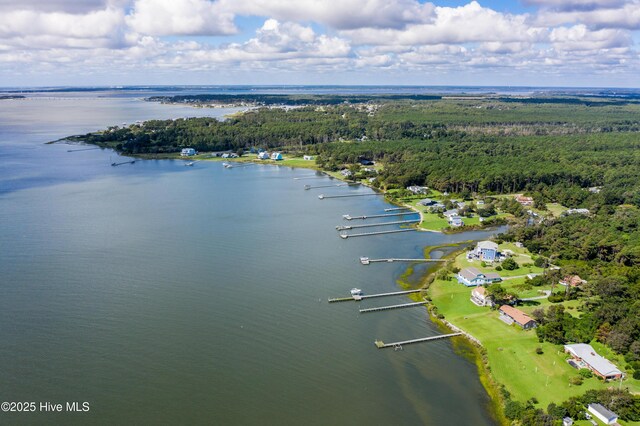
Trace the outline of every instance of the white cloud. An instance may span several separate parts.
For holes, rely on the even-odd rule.
[[[567,10],[569,11],[547,10],[541,11],[538,16],[537,22],[547,25],[556,26],[568,23],[578,23],[587,25],[594,28],[620,28],[636,30],[640,28],[640,0],[627,1],[619,7],[589,10]]]
[[[564,11],[574,11],[578,10],[585,11],[610,8],[615,8],[623,6],[626,3],[632,3],[628,0],[525,0],[525,3],[554,9]]]
[[[467,5],[455,8],[445,7],[436,7],[435,12],[435,18],[433,23],[408,25],[405,29],[375,29],[367,28],[340,32],[355,43],[369,45],[397,44],[402,45],[415,45],[449,43],[458,43],[493,41],[505,42],[534,41],[543,37],[545,29],[530,26],[527,15],[513,15],[500,13],[488,8],[483,8],[477,1],[473,1]]]
[[[225,10],[218,2],[211,2],[207,0],[135,0],[133,12],[127,16],[126,20],[131,29],[142,34],[158,36],[169,35],[225,35],[237,33],[233,20],[235,15]]]
[[[332,1],[310,0],[242,0],[220,0],[225,9],[238,14],[272,17],[279,20],[288,21],[317,22],[338,29],[373,28],[402,28],[405,24],[429,21],[432,15],[433,7],[431,3],[422,4],[415,0],[342,0]]]
[[[556,50],[576,52],[574,51],[594,51],[602,49],[625,48],[630,46],[631,40],[628,33],[624,31],[612,29],[604,29],[596,31],[589,31],[585,25],[578,25],[568,28],[562,27],[554,29],[551,33],[549,38]]]

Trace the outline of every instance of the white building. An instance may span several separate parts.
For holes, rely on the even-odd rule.
[[[265,151],[258,153],[258,159],[264,160],[268,160],[270,157],[269,153]]]
[[[305,160],[310,161],[314,159],[314,157],[309,155],[304,155],[303,158]]]
[[[588,404],[588,411],[601,421],[608,425],[616,424],[618,418],[617,414],[609,410],[600,404],[596,403]]]
[[[283,160],[283,157],[281,153],[279,152],[273,152],[271,155],[271,159],[276,161]]]
[[[196,150],[192,148],[183,148],[181,151],[181,156],[193,156],[197,154]]]
[[[493,306],[493,302],[489,296],[485,287],[481,286],[477,286],[472,290],[471,295],[471,301],[478,306]]]
[[[479,269],[472,267],[462,269],[458,272],[457,277],[458,282],[468,287],[472,286],[487,285],[492,283],[502,281],[502,279],[499,274],[495,273],[482,273]]]

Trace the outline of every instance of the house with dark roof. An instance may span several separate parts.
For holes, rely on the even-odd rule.
[[[615,380],[623,377],[623,373],[613,364],[610,361],[598,354],[592,346],[587,344],[580,343],[578,344],[572,344],[564,345],[565,352],[570,354],[575,364],[581,367],[590,369],[593,373],[606,380]]]
[[[525,313],[518,309],[508,305],[502,305],[499,310],[500,312],[500,319],[504,322],[510,325],[514,323],[518,325],[523,329],[528,329],[535,328],[537,325],[536,321],[534,320]]]
[[[479,269],[472,267],[462,269],[458,272],[457,277],[458,282],[467,286],[473,286],[484,285],[502,281],[502,279],[499,274],[495,273],[482,273]]]

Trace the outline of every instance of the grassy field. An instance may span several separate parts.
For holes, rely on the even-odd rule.
[[[479,340],[486,350],[491,372],[497,382],[503,384],[511,394],[513,399],[524,402],[534,397],[539,401],[537,406],[544,409],[552,402],[559,403],[573,396],[579,395],[590,389],[599,389],[612,386],[595,378],[585,379],[582,385],[576,386],[569,383],[570,378],[578,376],[578,372],[567,363],[562,345],[556,345],[546,342],[540,344],[534,330],[525,331],[514,325],[509,326],[500,320],[498,312],[487,307],[478,307],[470,301],[470,294],[472,289],[459,284],[452,275],[450,280],[436,280],[430,286],[428,292],[440,314],[444,315],[445,319],[466,331]],[[600,344],[594,343],[594,348],[615,363],[620,368],[624,368],[624,360]],[[520,308],[528,313],[539,307],[548,307],[551,303],[545,298]],[[623,387],[627,387],[633,392],[640,392],[640,381],[629,378],[623,382]],[[502,282],[507,289],[515,289],[524,282],[524,277]],[[562,302],[571,314],[578,315],[579,301]],[[456,265],[460,267],[470,265],[463,253],[456,258]],[[535,287],[522,293],[517,291],[520,297],[529,297],[529,293],[544,289]],[[525,250],[512,246],[521,258],[525,258],[530,262]],[[514,271],[499,271],[508,272],[529,273],[529,267]],[[479,267],[479,262],[473,262],[481,270],[490,271],[495,269]],[[531,267],[534,273],[543,271],[539,268]],[[538,347],[542,349],[542,354],[535,353]],[[501,245],[501,248],[508,247],[512,245]]]

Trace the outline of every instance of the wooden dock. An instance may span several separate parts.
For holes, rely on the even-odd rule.
[[[412,224],[419,223],[420,219],[414,219],[412,220],[394,221],[388,222],[372,223],[368,224],[336,226],[336,230],[340,231],[361,228],[371,227],[384,226],[393,225]]]
[[[420,213],[416,212],[412,212],[414,211],[410,212],[390,213],[385,214],[367,215],[355,216],[351,216],[347,214],[343,215],[343,219],[348,220],[355,220],[362,219],[362,220],[374,218],[389,217],[397,216],[412,215],[417,215]]]
[[[339,198],[355,197],[366,196],[382,196],[385,194],[379,193],[368,193],[366,194],[357,194],[337,195],[328,195],[322,194],[318,195],[318,198],[322,200],[322,199]]]
[[[357,186],[361,184],[359,183],[341,183],[337,184],[319,185],[317,186],[305,185],[304,188],[306,190],[316,189],[332,187],[354,186]]]
[[[396,258],[374,259],[370,259],[367,257],[360,257],[360,262],[364,265],[368,265],[371,263],[381,263],[404,262],[408,262],[412,263],[417,262],[446,262],[446,259],[418,259]]]
[[[111,163],[111,166],[117,166],[127,164],[134,164],[135,162],[135,160],[131,160],[129,161],[119,162],[115,162]]]
[[[404,210],[411,210],[410,208],[406,207],[398,207],[396,208],[385,208],[384,211],[387,212],[397,211]]]
[[[338,298],[329,298],[327,302],[332,303],[350,301],[358,301],[366,299],[383,297],[404,295],[422,292],[424,289],[418,289],[414,290],[410,290],[393,292],[381,293],[369,295],[360,295],[348,297]]]
[[[396,348],[402,348],[403,345],[405,345],[417,343],[437,340],[462,335],[461,332],[454,333],[434,336],[409,340],[390,343],[387,344],[377,339],[374,343],[378,349],[393,347]]]
[[[428,303],[427,301],[423,301],[419,302],[414,302],[402,304],[384,306],[371,308],[361,309],[358,311],[361,313],[365,313],[397,309],[413,307],[424,305]]]
[[[379,231],[363,233],[347,234],[340,234],[340,238],[346,239],[352,237],[356,237],[369,236],[387,234],[405,232],[417,231],[414,227],[409,229],[401,229],[385,231]]]

